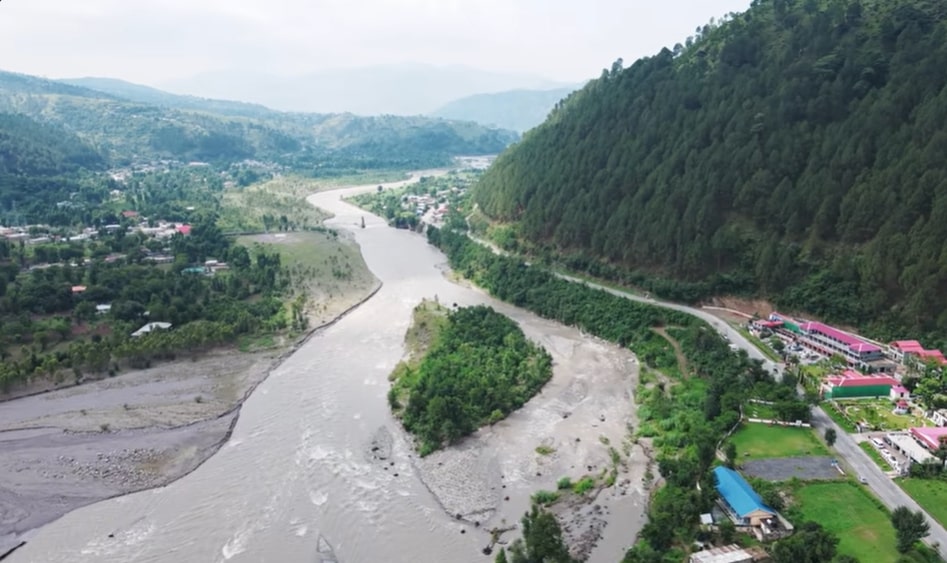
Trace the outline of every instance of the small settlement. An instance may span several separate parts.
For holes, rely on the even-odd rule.
[[[940,350],[924,348],[917,340],[898,340],[886,344],[872,341],[824,323],[797,319],[774,311],[765,319],[752,320],[750,329],[779,337],[790,351],[796,352],[804,358],[843,358],[845,366],[823,378],[819,390],[823,399],[833,401],[855,399],[885,399],[890,401],[890,413],[926,422],[929,426],[911,426],[896,431],[876,432],[871,441],[890,465],[900,474],[906,474],[911,463],[920,463],[934,458],[937,451],[947,440],[947,409],[926,410],[912,402],[911,393],[901,380],[910,372],[926,366],[947,367],[947,359]],[[856,422],[859,432],[871,433],[873,429]]]

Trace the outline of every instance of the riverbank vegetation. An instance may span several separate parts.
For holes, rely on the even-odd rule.
[[[931,126],[947,116],[946,74],[928,81],[930,70],[947,65],[947,13],[940,2],[920,0],[815,0],[755,2],[743,14],[730,14],[699,28],[695,37],[625,67],[621,61],[559,104],[546,122],[525,134],[523,140],[501,155],[474,190],[475,200],[490,218],[513,226],[519,248],[600,277],[618,279],[672,300],[692,302],[715,295],[766,295],[782,308],[805,311],[829,321],[861,327],[865,333],[885,341],[918,334],[928,347],[947,345],[947,293],[939,290],[947,276],[942,260],[947,166],[942,158],[944,137]]]
[[[521,521],[522,538],[516,540],[510,545],[508,553],[503,547],[495,556],[495,563],[577,563],[570,555],[563,539],[561,527],[553,514],[534,503],[530,511],[524,515]]]
[[[640,404],[638,437],[651,438],[665,486],[655,492],[649,508],[649,521],[640,534],[640,544],[626,556],[626,561],[681,561],[689,550],[698,530],[699,514],[710,509],[716,494],[709,469],[715,463],[717,445],[740,420],[741,406],[752,398],[797,403],[796,412],[809,410],[795,395],[792,382],[776,383],[757,361],[750,360],[745,353],[733,353],[721,337],[703,322],[690,315],[633,301],[577,283],[567,282],[538,267],[531,267],[513,258],[499,255],[459,232],[429,228],[428,240],[446,253],[453,269],[505,301],[633,349],[647,352],[639,355],[646,368],[658,372],[654,365],[678,366],[674,347],[652,329],[671,326],[691,375],[668,384],[666,379],[640,385],[636,395]]]
[[[382,189],[353,196],[348,201],[374,214],[384,218],[395,228],[414,229],[419,225],[425,214],[441,212],[439,218],[462,197],[466,195],[468,189],[482,174],[483,170],[470,168],[461,170],[453,170],[442,176],[422,176],[419,181],[398,188]]]
[[[416,308],[413,327],[408,334],[408,340],[416,342],[411,347],[422,356],[400,363],[392,375],[393,383],[388,396],[390,406],[401,419],[406,429],[418,437],[420,455],[425,455],[474,431],[482,425],[496,423],[526,403],[552,376],[551,358],[545,350],[529,341],[513,321],[489,307],[479,306],[448,310],[435,303],[424,302]]]

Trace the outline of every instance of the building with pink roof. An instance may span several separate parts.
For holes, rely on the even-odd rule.
[[[176,227],[177,232],[183,235],[189,235],[191,231],[191,225],[187,224],[181,224]]]
[[[899,384],[891,387],[890,396],[892,400],[906,400],[910,399],[910,394],[909,389]]]
[[[947,440],[947,427],[920,427],[909,429],[910,434],[921,444],[930,451],[936,452],[940,446],[942,440]]]
[[[812,321],[803,323],[800,327],[802,334],[800,340],[802,344],[808,348],[826,356],[838,355],[844,357],[849,366],[868,371],[892,372],[895,366],[886,360],[881,347],[856,336],[820,322]]]
[[[823,396],[828,399],[871,397],[890,396],[892,387],[899,385],[898,381],[890,376],[882,375],[866,375],[854,370],[846,369],[840,374],[830,376],[824,379],[822,389]]]
[[[905,365],[909,365],[919,362],[925,363],[932,362],[938,365],[947,365],[947,359],[941,351],[936,349],[932,350],[925,349],[917,340],[902,340],[893,342],[888,346],[892,357],[897,361]]]

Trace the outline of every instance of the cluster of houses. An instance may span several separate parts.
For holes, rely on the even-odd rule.
[[[825,399],[874,398],[884,397],[892,400],[894,414],[907,414],[911,411],[909,390],[901,384],[901,377],[910,369],[924,365],[947,366],[947,359],[941,350],[927,349],[915,340],[900,340],[884,344],[872,341],[820,322],[804,321],[774,312],[767,318],[752,321],[754,328],[769,330],[791,346],[825,356],[843,357],[848,367],[823,379],[820,391]],[[927,417],[936,426],[910,428],[906,431],[886,433],[876,444],[880,449],[890,447],[914,462],[922,462],[935,458],[942,442],[947,441],[947,409],[937,409]]]
[[[67,235],[60,235],[51,233],[51,227],[44,225],[30,225],[19,227],[8,227],[0,226],[0,236],[10,242],[22,242],[29,245],[45,244],[56,242],[83,242],[96,238],[100,232],[113,233],[121,229],[122,225],[116,223],[104,225],[100,228],[87,227]],[[187,223],[160,221],[156,221],[153,225],[146,221],[143,221],[131,229],[131,232],[139,232],[150,238],[165,239],[169,238],[176,234],[190,235],[191,226]],[[126,218],[133,219],[139,217],[136,211],[126,211],[121,214]]]

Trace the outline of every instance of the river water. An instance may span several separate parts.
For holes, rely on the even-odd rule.
[[[437,297],[444,304],[490,303],[515,317],[531,337],[547,334],[546,346],[586,347],[590,363],[611,356],[613,363],[631,361],[619,351],[521,311],[496,303],[478,291],[448,282],[443,275],[446,258],[417,234],[391,229],[380,219],[342,202],[339,196],[375,188],[371,186],[315,194],[309,201],[337,215],[328,225],[354,232],[369,268],[385,284],[375,296],[335,324],[321,331],[276,369],[245,403],[229,443],[194,472],[168,486],[98,503],[75,511],[37,531],[10,559],[14,562],[298,562],[484,562],[493,560],[480,552],[489,540],[484,530],[451,518],[421,479],[409,447],[387,408],[388,375],[403,354],[403,339],[412,308],[423,298]],[[535,483],[524,481],[520,487],[513,483],[502,494],[512,496],[505,514],[496,513],[483,527],[498,525],[501,517],[514,521],[526,508]],[[390,461],[371,460],[371,443],[384,428],[394,437]],[[632,537],[616,536],[595,559],[614,560]],[[615,515],[640,513],[641,507],[628,502],[615,508]],[[609,404],[589,406],[589,412],[604,412]],[[613,419],[629,414],[619,410]],[[517,472],[500,466],[498,472]],[[607,371],[607,365],[589,371]]]

